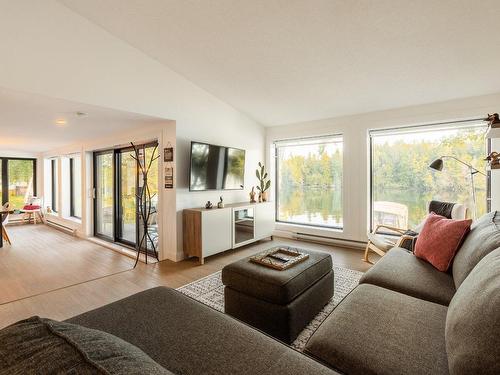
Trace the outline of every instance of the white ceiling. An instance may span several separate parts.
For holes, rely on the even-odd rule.
[[[496,0],[260,0],[59,0],[63,4],[181,74],[201,87],[265,125],[274,125],[407,106],[500,92],[500,1]]]
[[[146,116],[57,99],[0,88],[0,152],[11,151],[34,153],[42,152],[75,143],[95,140],[97,135],[101,137],[111,136],[115,132],[128,130],[151,123],[158,122],[158,119]],[[55,124],[58,119],[65,119],[66,125],[62,126]],[[83,117],[77,116],[75,112],[82,112],[88,115]]]

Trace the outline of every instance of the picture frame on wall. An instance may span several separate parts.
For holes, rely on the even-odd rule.
[[[165,189],[172,189],[174,185],[173,178],[173,167],[166,167],[165,170],[165,182],[164,180]]]
[[[174,158],[174,151],[173,147],[167,147],[165,148],[164,149],[164,162],[173,162]]]

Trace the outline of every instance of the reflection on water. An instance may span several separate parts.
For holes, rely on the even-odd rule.
[[[341,228],[343,225],[342,208],[341,201],[342,195],[340,189],[336,190],[328,187],[321,188],[311,187],[305,187],[294,189],[284,189],[280,190],[278,208],[278,219],[281,221],[325,226]]]
[[[408,207],[408,228],[415,228],[427,216],[427,205],[432,200],[436,200],[448,202],[454,202],[464,204],[468,207],[468,216],[472,217],[473,205],[471,194],[464,192],[451,191],[431,192],[423,194],[417,191],[384,190],[374,192],[374,200],[379,201],[389,201],[399,203]],[[477,189],[477,201],[478,217],[486,213],[486,191],[483,189]],[[374,225],[382,224],[376,220],[378,215],[374,215]]]
[[[326,226],[341,228],[343,224],[341,197],[341,191],[327,188],[306,188],[300,189],[284,189],[279,192],[278,215],[279,221]],[[374,200],[379,201],[392,202],[406,206],[408,210],[407,228],[414,228],[427,216],[427,203],[433,199],[438,200],[463,203],[471,207],[470,197],[466,194],[457,197],[456,192],[447,192],[422,194],[416,191],[403,192],[399,190],[385,190],[374,192]],[[486,212],[486,199],[484,190],[478,190],[478,214],[481,215]],[[388,220],[393,218],[384,217],[384,212],[377,212],[374,216],[374,225],[385,223],[389,224]],[[395,221],[392,225],[404,227],[401,223]]]

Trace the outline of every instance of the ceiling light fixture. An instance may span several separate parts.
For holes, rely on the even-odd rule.
[[[67,122],[65,119],[59,118],[61,119],[56,119],[55,124],[59,126],[64,126],[68,123]]]

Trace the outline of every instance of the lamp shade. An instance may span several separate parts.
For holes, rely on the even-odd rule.
[[[431,162],[429,165],[430,168],[438,171],[442,171],[443,167],[443,160],[440,158],[438,158]]]
[[[496,127],[490,126],[486,134],[486,138],[500,138],[500,127]]]

